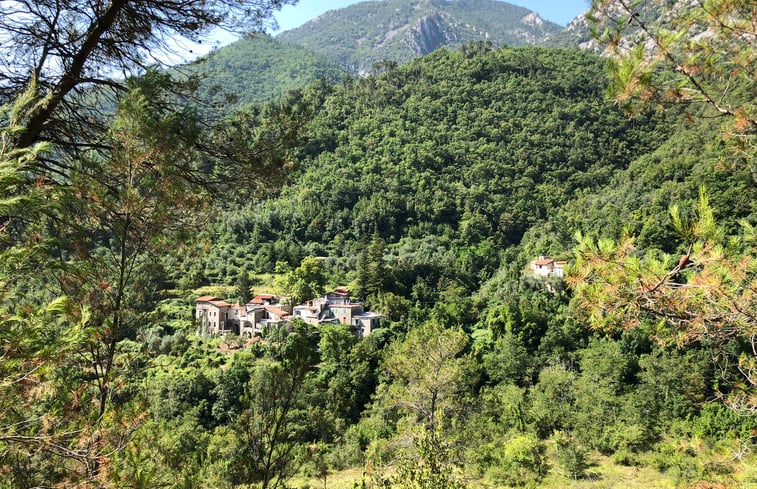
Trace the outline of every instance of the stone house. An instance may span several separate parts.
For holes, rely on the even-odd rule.
[[[251,337],[261,335],[264,328],[272,325],[285,324],[289,320],[290,312],[286,310],[286,306],[279,305],[275,297],[271,294],[260,294],[244,305],[236,304],[231,304],[222,299],[210,296],[203,296],[196,299],[195,304],[195,317],[202,333],[207,334],[225,334],[230,333],[242,336]]]
[[[196,299],[195,304],[196,313],[195,314],[195,319],[203,332],[210,334],[224,334],[230,331],[229,327],[229,320],[234,314],[232,311],[233,306],[229,303],[222,299],[211,296],[203,296]]]
[[[566,261],[559,261],[553,260],[549,255],[540,255],[537,260],[532,261],[530,265],[530,270],[533,275],[537,277],[548,278],[552,276],[562,278],[564,277],[564,269],[568,262]]]
[[[310,300],[305,304],[293,307],[293,317],[298,317],[307,323],[317,327],[323,324],[341,324],[348,325],[357,336],[362,338],[370,334],[372,330],[378,327],[383,316],[377,313],[364,310],[364,305],[359,302],[352,302],[349,297],[349,290],[343,287],[339,287],[320,298]]]

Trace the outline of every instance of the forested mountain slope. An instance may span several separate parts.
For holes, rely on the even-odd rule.
[[[502,45],[540,44],[562,29],[559,25],[546,21],[527,9],[504,2],[492,0],[471,0],[459,1],[437,0],[390,0],[361,2],[341,9],[331,11],[300,27],[279,34],[276,39],[305,47],[355,73],[368,74],[374,64],[389,60],[400,64],[429,53],[441,47],[458,47],[468,42],[480,40],[492,42],[495,46]]]
[[[230,109],[252,103],[262,103],[280,97],[289,90],[301,88],[315,80],[335,82],[347,76],[365,75],[381,68],[384,61],[401,64],[443,47],[456,48],[473,41],[488,41],[494,46],[504,45],[547,44],[554,46],[573,46],[578,44],[578,37],[587,33],[587,28],[579,34],[542,19],[533,11],[497,0],[468,0],[464,1],[428,0],[410,2],[393,0],[361,2],[345,8],[330,11],[298,28],[283,32],[273,37],[260,33],[215,50],[178,70],[187,74],[202,73],[203,79],[199,95],[225,113]]]
[[[282,43],[262,33],[250,36],[216,50],[190,64],[178,67],[178,71],[186,75],[201,74],[202,81],[198,95],[204,101],[214,106],[219,113],[229,113],[233,108],[251,104],[259,104],[282,97],[289,90],[298,89],[318,80],[334,83],[350,75],[333,62],[306,49],[292,44]]]
[[[293,156],[301,168],[280,196],[252,207],[245,204],[229,213],[219,240],[204,267],[207,281],[229,280],[229,253],[233,250],[234,262],[257,271],[269,270],[278,260],[295,264],[306,254],[323,254],[352,263],[361,245],[375,236],[394,246],[396,254],[412,248],[425,250],[414,254],[412,260],[437,271],[426,276],[433,297],[441,273],[472,291],[500,265],[500,251],[519,242],[530,227],[545,220],[578,195],[599,190],[636,158],[662,144],[667,130],[658,114],[646,114],[631,120],[603,97],[606,82],[603,59],[575,50],[551,50],[529,47],[492,49],[482,42],[454,50],[442,50],[382,74],[334,86],[317,85],[300,95],[315,104],[306,145]],[[396,279],[397,292],[410,295],[417,277]]]

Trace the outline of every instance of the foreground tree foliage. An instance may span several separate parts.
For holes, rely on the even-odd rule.
[[[682,243],[680,255],[671,257],[635,249],[630,236],[616,243],[606,239],[596,240],[579,236],[573,282],[578,306],[589,311],[589,319],[596,327],[612,329],[638,327],[651,318],[653,336],[664,343],[679,345],[702,344],[711,349],[723,375],[722,395],[733,409],[757,414],[755,319],[755,256],[753,223],[744,220],[741,232],[723,229],[717,222],[704,190],[700,190],[699,204],[691,210],[673,204],[670,211],[672,224]],[[608,28],[603,39],[614,52],[615,97],[622,102],[631,99],[641,103],[688,104],[699,102],[707,106],[699,115],[705,117],[713,112],[728,118],[722,137],[735,143],[720,157],[725,166],[735,168],[743,162],[753,171],[757,125],[754,106],[756,57],[754,7],[748,2],[675,2],[647,7],[645,2],[610,0],[595,2],[593,11],[598,22]],[[620,37],[629,28],[637,29],[630,36]]]
[[[727,403],[735,409],[757,414],[757,345],[755,335],[757,304],[754,291],[757,286],[753,229],[747,224],[740,235],[730,235],[717,226],[703,190],[695,217],[691,222],[683,222],[678,208],[672,208],[673,221],[690,244],[681,256],[659,255],[644,253],[634,247],[632,238],[628,237],[617,243],[606,239],[595,240],[579,236],[574,269],[570,279],[575,291],[574,301],[589,314],[588,319],[593,326],[614,335],[623,329],[643,327],[664,345],[680,347],[700,343],[711,349],[723,375],[721,388]]]
[[[753,146],[746,140],[757,128],[757,108],[754,104],[754,84],[756,59],[757,27],[754,22],[754,7],[750,2],[723,0],[690,2],[683,0],[668,2],[647,2],[640,0],[594,0],[592,12],[600,37],[614,55],[614,94],[619,100],[663,104],[705,104],[719,114],[733,118],[731,135],[746,147]]]
[[[21,192],[23,183],[39,162],[31,158],[38,149],[23,151],[11,149],[3,153],[4,165],[19,182],[5,187],[13,194],[6,202],[7,233],[3,251],[4,277],[29,276],[27,280],[4,283],[4,295],[7,302],[25,286],[49,294],[64,294],[69,298],[56,300],[52,306],[35,306],[35,300],[44,300],[45,294],[23,296],[21,308],[11,313],[9,333],[34,338],[36,329],[49,339],[36,352],[40,377],[25,377],[24,382],[37,383],[36,393],[21,411],[35,417],[8,424],[9,433],[5,438],[12,453],[26,445],[32,455],[19,461],[25,481],[66,481],[70,483],[105,484],[110,476],[112,458],[126,448],[131,434],[141,421],[141,416],[130,410],[138,408],[132,388],[145,362],[124,340],[134,339],[154,301],[155,276],[149,272],[151,252],[181,226],[183,217],[202,200],[201,188],[195,188],[181,175],[182,167],[191,157],[194,128],[187,118],[149,103],[145,93],[150,93],[152,101],[160,100],[160,86],[151,85],[149,78],[122,101],[109,135],[110,153],[92,152],[69,164],[77,170],[70,175],[69,185],[64,187],[48,181]],[[44,196],[57,196],[57,200],[26,206]],[[27,429],[40,434],[25,438],[14,432]],[[8,132],[15,129],[12,112]],[[51,347],[56,356],[44,352]],[[10,336],[10,344],[20,341]],[[40,456],[41,466],[33,463]]]
[[[163,246],[181,239],[180,233],[187,226],[193,225],[193,215],[207,199],[207,193],[202,186],[188,179],[186,166],[193,158],[198,129],[187,114],[161,109],[161,87],[152,85],[149,76],[121,101],[109,135],[112,149],[105,157],[98,152],[83,155],[71,179],[72,191],[77,198],[67,210],[68,219],[58,232],[66,247],[59,252],[64,256],[73,256],[56,277],[64,294],[78,303],[88,305],[92,313],[91,324],[99,330],[99,342],[93,346],[84,360],[94,366],[101,416],[105,411],[110,393],[117,344],[122,340],[135,338],[155,300],[156,274],[149,272],[156,266],[155,254]]]
[[[185,41],[193,42],[201,39],[216,27],[247,33],[259,30],[271,16],[273,10],[291,2],[286,0],[212,1],[166,2],[158,0],[122,0],[114,2],[45,1],[29,2],[10,0],[4,2],[0,17],[0,64],[0,85],[7,104],[33,81],[37,99],[46,101],[27,114],[23,130],[15,136],[18,146],[25,147],[43,138],[65,147],[92,146],[103,123],[104,107],[82,107],[81,101],[92,95],[92,87],[124,88],[117,78],[136,74],[158,61],[161,55],[168,55]],[[66,166],[50,163],[49,171],[57,174],[65,173]]]
[[[160,270],[153,252],[175,241],[205,197],[213,177],[200,165],[201,127],[191,106],[177,106],[176,85],[168,76],[146,69],[153,48],[167,48],[167,36],[195,37],[229,21],[245,30],[258,28],[282,2],[202,2],[180,5],[165,2],[65,3],[8,1],[0,13],[3,67],[0,84],[3,88],[2,135],[2,245],[3,397],[1,445],[3,487],[34,487],[55,485],[105,487],[128,480],[148,488],[150,471],[139,471],[142,449],[131,440],[144,420],[144,409],[136,386],[147,362],[134,340],[155,303]],[[263,132],[250,143],[259,147],[259,155],[272,153],[271,146],[288,140],[285,135]],[[259,172],[275,171],[283,165],[285,150],[277,146],[277,159]],[[242,145],[232,148],[235,138],[225,138],[230,144],[215,153],[241,155]],[[264,157],[249,158],[245,163],[263,162]],[[238,128],[236,133],[250,135],[249,128]],[[205,162],[214,155],[206,151]]]
[[[0,319],[3,333],[2,370],[0,421],[0,445],[2,449],[3,487],[33,487],[53,481],[94,482],[102,476],[102,457],[122,448],[133,428],[131,421],[119,420],[120,413],[101,411],[97,396],[89,387],[97,376],[97,368],[80,361],[99,344],[96,329],[91,327],[88,306],[74,304],[62,297],[45,302],[45,296],[21,293],[30,281],[12,279],[55,265],[50,254],[51,241],[34,223],[64,212],[65,195],[56,187],[43,183],[31,189],[25,186],[25,174],[35,167],[37,154],[47,146],[40,143],[31,148],[14,148],[13,133],[20,130],[19,122],[34,99],[26,92],[14,106],[2,108],[7,122],[1,132],[0,164],[3,183],[2,207],[5,221],[0,263],[3,271]]]

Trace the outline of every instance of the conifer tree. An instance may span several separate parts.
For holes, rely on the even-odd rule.
[[[728,405],[737,410],[757,415],[757,346],[755,333],[757,304],[754,292],[757,286],[755,231],[746,221],[738,231],[726,231],[717,223],[703,188],[693,219],[683,218],[687,213],[675,205],[670,208],[671,220],[683,244],[679,256],[661,256],[651,250],[637,250],[632,236],[625,236],[619,241],[577,235],[576,259],[569,280],[575,292],[574,305],[587,313],[586,319],[595,327],[611,333],[627,328],[652,326],[652,335],[663,344],[681,346],[699,344],[711,349],[723,375],[720,392]],[[724,166],[747,165],[754,170],[757,153],[757,107],[754,102],[757,91],[757,33],[752,2],[716,0],[706,2],[682,0],[661,3],[636,0],[594,0],[592,12],[601,39],[613,54],[614,97],[632,106],[703,105],[703,110],[690,110],[692,117],[724,116],[723,137],[730,150],[721,158]]]

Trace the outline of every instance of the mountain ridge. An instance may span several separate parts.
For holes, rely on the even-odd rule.
[[[274,37],[280,41],[305,47],[358,75],[369,74],[374,64],[387,60],[401,64],[442,47],[456,48],[468,42],[483,40],[496,45],[542,44],[562,31],[561,26],[543,19],[536,13],[526,8],[495,0],[422,0],[415,2],[396,0],[360,2],[344,8],[329,11],[299,27],[285,31]]]
[[[421,0],[414,2],[403,0],[361,1],[348,7],[328,11],[299,27],[285,31],[273,36],[266,34],[253,35],[217,49],[185,67],[188,72],[201,71],[207,74],[202,91],[225,112],[244,105],[263,103],[280,97],[289,90],[301,88],[314,81],[323,80],[332,83],[349,76],[365,76],[376,72],[386,61],[400,65],[441,48],[457,49],[470,42],[483,42],[493,45],[541,45],[551,47],[578,47],[581,40],[587,38],[588,24],[574,21],[566,28],[545,20],[536,12],[498,0]]]

